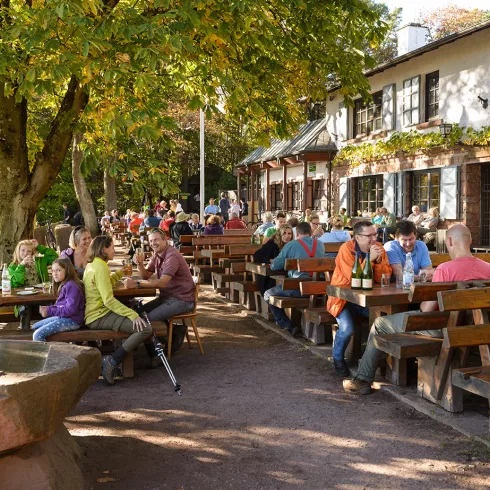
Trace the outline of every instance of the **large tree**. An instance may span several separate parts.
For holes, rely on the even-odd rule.
[[[0,168],[2,172],[0,212],[0,259],[6,262],[17,240],[30,234],[36,209],[57,176],[76,130],[90,143],[90,134],[95,131],[133,134],[138,138],[160,137],[164,129],[173,123],[165,113],[167,98],[175,90],[189,97],[191,110],[203,107],[209,115],[221,104],[225,104],[227,117],[239,119],[248,129],[264,141],[271,135],[284,137],[294,130],[302,116],[295,100],[308,92],[317,100],[325,99],[327,82],[333,75],[340,81],[346,99],[357,93],[368,93],[368,83],[361,72],[372,62],[360,49],[366,39],[373,46],[382,41],[387,27],[364,0],[229,0],[139,0],[3,0],[0,4]],[[41,110],[51,116],[39,123]]]

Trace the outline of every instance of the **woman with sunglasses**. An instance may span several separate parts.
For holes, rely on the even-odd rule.
[[[109,236],[96,236],[91,244],[88,253],[88,263],[83,278],[86,299],[85,316],[85,323],[88,328],[96,330],[113,330],[131,334],[123,344],[111,355],[103,356],[102,361],[102,376],[109,385],[114,385],[114,370],[123,360],[127,354],[137,349],[140,345],[152,335],[152,328],[133,310],[125,306],[114,297],[113,287],[123,276],[123,269],[111,274],[107,262],[114,258],[115,252],[113,239]],[[156,357],[156,352],[151,349],[152,345],[148,344],[147,351],[151,357]]]
[[[69,240],[69,248],[68,248],[61,252],[60,258],[68,258],[72,263],[76,271],[79,278],[83,279],[83,274],[88,262],[87,254],[92,238],[89,230],[81,226],[77,226],[72,231]]]

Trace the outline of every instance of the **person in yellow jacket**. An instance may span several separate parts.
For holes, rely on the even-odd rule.
[[[376,241],[377,231],[371,221],[358,221],[353,228],[353,239],[345,243],[340,248],[336,260],[336,266],[330,284],[334,286],[350,286],[353,266],[355,261],[355,255],[357,251],[361,259],[361,265],[364,266],[366,255],[369,251],[372,265],[374,282],[380,283],[382,274],[392,272],[387,255],[382,245]],[[357,316],[369,317],[369,309],[335,297],[329,296],[326,309],[337,319],[338,327],[332,351],[336,371],[340,376],[348,377],[351,373],[343,357],[354,330],[354,322]]]
[[[113,330],[133,334],[111,355],[102,357],[102,374],[106,382],[110,385],[114,385],[114,370],[123,360],[128,353],[134,351],[142,343],[152,335],[152,329],[135,311],[125,306],[114,297],[113,287],[123,276],[123,269],[111,274],[107,262],[113,259],[115,252],[113,239],[109,236],[96,236],[87,251],[88,263],[84,273],[83,280],[86,298],[85,317],[85,323],[88,328],[100,330]]]

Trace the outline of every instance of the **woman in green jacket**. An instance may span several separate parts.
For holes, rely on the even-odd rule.
[[[22,240],[17,245],[15,249],[12,263],[8,266],[12,288],[16,288],[33,286],[39,283],[48,282],[49,280],[48,266],[52,264],[58,257],[56,251],[50,248],[38,244],[37,240]],[[21,325],[29,325],[32,312],[32,305],[25,305],[27,306],[15,307],[15,314],[21,317]]]
[[[22,240],[17,245],[14,252],[13,260],[8,269],[10,274],[12,287],[16,288],[32,286],[39,283],[48,282],[49,280],[48,266],[52,264],[58,257],[58,255],[55,250],[38,244],[37,240]]]
[[[114,258],[115,252],[113,239],[109,236],[98,236],[93,239],[87,253],[88,264],[85,269],[83,280],[86,298],[85,317],[85,323],[88,328],[99,330],[113,330],[131,334],[121,347],[114,352],[112,356],[108,355],[102,358],[102,374],[106,382],[110,385],[114,385],[114,369],[121,363],[128,353],[133,351],[153,334],[151,327],[133,310],[125,306],[114,297],[113,287],[123,276],[123,269],[111,274],[107,262]],[[155,357],[156,353],[151,343],[146,345],[149,357]]]

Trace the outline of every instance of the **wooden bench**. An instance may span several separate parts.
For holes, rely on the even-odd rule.
[[[291,319],[293,323],[301,323],[303,334],[308,338],[316,343],[326,336],[316,329],[316,325],[306,323],[305,311],[309,308],[313,308],[317,306],[317,301],[321,296],[325,297],[325,290],[319,294],[313,293],[309,294],[308,297],[287,297],[273,296],[269,299],[271,305],[287,310],[286,313]],[[290,279],[285,279],[283,283],[283,290],[301,289],[302,284],[310,282],[314,279],[319,279],[320,274],[322,273],[329,277],[329,273],[335,269],[335,259],[331,258],[307,258],[303,259],[287,259],[285,265],[285,271],[296,270],[302,273],[307,272],[313,276]],[[301,316],[299,320],[293,317],[296,313],[294,309],[300,310],[298,312]],[[322,281],[326,284],[326,281]]]
[[[432,264],[433,267],[436,267],[443,263],[449,262],[451,259],[450,255],[446,253],[442,254],[430,254],[430,257]],[[484,253],[476,253],[472,254],[473,257],[478,258],[486,262],[490,262],[490,254]]]
[[[230,282],[230,296],[232,301],[240,304],[250,310],[256,310],[255,295],[253,294],[259,290],[255,282],[247,279],[246,262],[236,262],[231,264],[231,273],[234,274],[240,275],[241,279]]]

